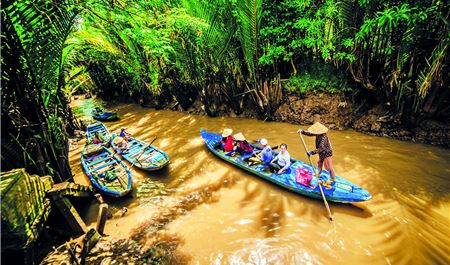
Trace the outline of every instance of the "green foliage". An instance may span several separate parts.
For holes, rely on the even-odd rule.
[[[262,9],[262,0],[233,0],[233,13],[237,19],[239,31],[238,37],[241,43],[245,61],[249,70],[251,77],[257,78],[257,74],[258,52],[258,39]]]
[[[6,139],[12,138],[22,149],[25,158],[17,166],[26,167],[32,172],[36,172],[40,174],[51,174],[59,181],[71,177],[67,159],[67,129],[73,129],[67,120],[71,113],[62,89],[64,85],[63,79],[62,60],[64,43],[67,36],[70,32],[78,12],[73,2],[68,0],[56,2],[46,1],[6,1],[1,12],[2,18],[2,78],[7,81],[2,84],[2,121],[3,129],[8,132]],[[13,165],[17,163],[9,159],[7,164]]]
[[[433,0],[428,1],[332,0],[317,1],[303,0],[283,0],[274,2],[258,0],[185,0],[156,1],[146,0],[96,1],[88,0],[75,5],[70,1],[55,2],[38,0],[36,5],[26,1],[8,1],[4,8],[13,21],[15,31],[25,52],[19,61],[24,74],[33,86],[39,105],[44,107],[46,122],[54,133],[51,140],[58,142],[62,139],[64,118],[55,111],[64,104],[64,94],[69,96],[76,91],[92,90],[107,99],[132,96],[175,99],[184,107],[188,107],[199,95],[207,113],[215,116],[221,104],[229,104],[238,114],[243,109],[249,99],[260,113],[266,114],[278,106],[276,100],[282,97],[281,90],[272,81],[292,76],[283,86],[290,91],[348,92],[350,87],[342,80],[353,79],[362,90],[371,90],[380,103],[389,101],[399,115],[419,114],[425,109],[437,113],[447,100],[434,100],[448,85],[449,7],[448,2]],[[66,41],[73,24],[75,29]]]
[[[351,87],[346,80],[345,76],[341,73],[335,71],[332,67],[322,66],[317,66],[314,68],[310,67],[309,66],[310,70],[306,70],[295,76],[290,77],[284,84],[284,88],[288,91],[298,93],[304,93],[309,92],[313,93],[324,92],[332,94],[335,93],[344,93],[353,91]]]
[[[99,87],[105,84],[99,81],[106,76],[111,77],[109,84],[120,91],[124,89],[149,90],[155,93],[159,93],[159,74],[164,66],[170,62],[174,52],[171,42],[170,31],[166,30],[159,30],[155,28],[160,23],[155,16],[147,16],[136,15],[130,20],[130,14],[136,14],[144,7],[150,8],[149,12],[159,7],[152,3],[139,2],[122,6],[107,6],[94,2],[84,9],[84,18],[78,29],[70,38],[68,49],[75,49],[78,56],[72,59],[84,66]],[[167,20],[174,19],[170,15]],[[169,21],[161,21],[163,25]],[[161,8],[166,8],[162,3]]]

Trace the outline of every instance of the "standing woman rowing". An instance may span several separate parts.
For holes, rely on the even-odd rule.
[[[323,166],[330,173],[331,181],[334,182],[335,180],[335,172],[332,163],[332,154],[333,156],[332,146],[327,135],[328,128],[319,122],[315,122],[314,124],[307,129],[307,131],[300,129],[296,132],[308,136],[316,136],[316,149],[312,151],[307,152],[308,157],[309,156],[317,154],[319,155],[318,166],[318,175],[320,176]]]

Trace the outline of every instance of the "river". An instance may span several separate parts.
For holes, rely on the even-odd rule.
[[[131,238],[143,244],[157,240],[172,241],[190,264],[450,264],[450,151],[444,148],[366,135],[349,130],[328,132],[334,151],[333,163],[337,174],[368,190],[374,198],[359,207],[335,203],[329,203],[335,221],[329,222],[323,202],[298,195],[232,166],[211,154],[204,145],[199,133],[200,129],[219,132],[224,128],[232,128],[235,133],[242,132],[249,139],[267,138],[271,145],[287,144],[292,157],[308,161],[296,131],[307,126],[239,118],[214,118],[164,110],[153,110],[133,104],[121,104],[114,106],[120,117],[119,121],[105,123],[111,132],[118,132],[123,125],[135,137],[148,142],[157,137],[154,144],[168,153],[171,162],[168,167],[159,172],[146,172],[133,168],[134,191],[130,196],[120,199],[106,198],[113,216],[107,223],[105,230],[111,237]],[[84,139],[70,152],[71,167],[77,183],[90,184],[80,164],[80,153],[84,143]],[[78,115],[87,115],[96,101],[79,99],[71,103]],[[90,225],[95,225],[98,206],[94,203],[89,206],[84,217]],[[307,145],[312,149],[315,139],[306,137]],[[123,207],[129,209],[125,214]]]

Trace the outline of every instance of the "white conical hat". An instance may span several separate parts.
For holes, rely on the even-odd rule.
[[[244,135],[240,132],[234,135],[234,139],[238,141],[245,141],[246,139]]]
[[[222,137],[227,137],[231,135],[233,131],[232,129],[227,128],[225,129],[224,129],[222,133]]]
[[[328,128],[319,122],[317,122],[315,123],[307,129],[307,131],[313,134],[315,134],[317,135],[326,133],[328,130]]]

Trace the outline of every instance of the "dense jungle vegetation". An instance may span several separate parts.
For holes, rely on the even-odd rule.
[[[2,170],[25,166],[29,171],[41,174],[56,174],[57,182],[71,177],[68,161],[67,135],[80,126],[73,118],[68,102],[73,93],[91,92],[105,99],[131,98],[144,104],[151,100],[160,105],[175,101],[186,109],[199,99],[208,115],[217,115],[219,106],[226,105],[238,114],[249,108],[255,109],[261,117],[270,117],[284,99],[286,93],[350,93],[371,104],[384,104],[390,108],[393,117],[413,126],[424,117],[440,119],[449,112],[449,32],[450,2],[442,0],[413,1],[409,0],[319,0],[281,0],[277,1],[239,0],[105,0],[13,1],[7,0],[2,3],[1,19],[2,37]]]

